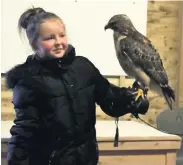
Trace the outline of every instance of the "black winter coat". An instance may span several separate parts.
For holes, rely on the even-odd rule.
[[[105,113],[113,117],[118,117],[128,113],[126,95],[126,88],[120,88],[112,85],[104,78],[93,64],[86,58],[79,56],[75,56],[75,50],[71,45],[64,57],[60,59],[44,60],[40,60],[37,55],[33,56],[29,56],[26,62],[13,68],[6,74],[7,84],[9,88],[13,89],[13,97],[12,101],[16,114],[15,123],[10,130],[11,136],[8,147],[8,153],[7,157],[9,165],[87,165],[96,165],[98,161],[98,147],[96,139],[95,127],[96,117],[96,102]]]

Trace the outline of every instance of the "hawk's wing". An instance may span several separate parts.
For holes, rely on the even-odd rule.
[[[150,42],[144,42],[144,43],[129,37],[126,37],[126,38],[119,41],[121,51],[120,49],[121,55],[127,55],[135,67],[137,67],[141,69],[153,80],[158,84],[161,86],[167,85],[168,83],[168,78],[165,70],[163,66],[162,61],[158,53],[149,43]]]

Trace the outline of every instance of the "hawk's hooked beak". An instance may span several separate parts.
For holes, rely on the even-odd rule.
[[[108,23],[104,28],[104,30],[106,30],[110,28]]]

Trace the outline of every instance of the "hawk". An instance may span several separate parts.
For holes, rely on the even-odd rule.
[[[110,18],[107,24],[104,29],[109,29],[113,30],[114,46],[115,46],[116,54],[118,60],[122,68],[127,75],[131,77],[135,78],[135,82],[141,86],[147,91],[150,89],[163,96],[168,104],[169,107],[172,111],[172,101],[175,100],[175,96],[174,92],[168,83],[168,77],[164,68],[162,61],[158,52],[153,45],[149,39],[142,34],[136,30],[130,19],[127,15],[123,14],[117,14]],[[143,90],[139,88],[137,92],[136,100],[140,97],[144,98],[145,93],[143,93]]]

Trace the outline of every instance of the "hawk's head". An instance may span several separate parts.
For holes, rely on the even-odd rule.
[[[135,29],[130,19],[127,15],[123,14],[117,14],[119,15],[115,15],[111,18],[110,19],[108,23],[107,24],[104,29],[106,30],[107,29],[113,29],[111,30],[116,31],[122,33],[127,34],[128,31],[135,31]]]

